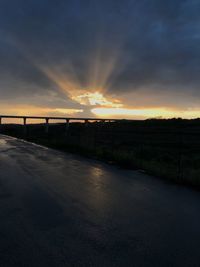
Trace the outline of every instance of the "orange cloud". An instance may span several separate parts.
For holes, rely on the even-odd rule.
[[[83,105],[88,105],[93,106],[97,105],[109,107],[113,107],[118,108],[116,107],[121,107],[123,106],[120,102],[119,100],[113,100],[106,98],[108,97],[103,96],[103,94],[98,92],[87,92],[85,93],[80,95],[74,96],[73,95],[72,99],[79,103]]]

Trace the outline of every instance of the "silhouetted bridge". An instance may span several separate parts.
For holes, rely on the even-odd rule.
[[[3,119],[21,119],[23,123],[25,131],[26,131],[26,127],[28,119],[29,120],[44,120],[44,122],[46,125],[46,133],[48,133],[49,129],[49,124],[51,120],[56,121],[64,121],[66,125],[66,131],[68,130],[70,122],[75,121],[79,121],[85,123],[86,125],[90,122],[101,122],[103,123],[108,122],[123,121],[120,119],[115,119],[89,118],[63,117],[55,117],[37,116],[23,116],[5,115],[0,115],[0,125],[4,124],[3,123]]]

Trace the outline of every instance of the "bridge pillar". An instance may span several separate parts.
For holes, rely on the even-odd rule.
[[[69,124],[70,126],[69,122],[70,124],[70,120],[68,119],[66,119],[65,130],[65,134],[67,134],[69,129]]]
[[[86,118],[85,122],[85,126],[88,126],[89,122]]]
[[[26,121],[27,123],[27,119],[25,116],[23,119],[23,130],[25,138],[27,134],[27,125]]]
[[[45,131],[47,135],[49,132],[49,118],[47,118],[45,120],[46,122]]]

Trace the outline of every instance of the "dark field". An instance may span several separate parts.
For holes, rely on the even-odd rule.
[[[105,123],[99,122],[95,122],[87,124],[72,122],[67,130],[65,124],[49,124],[49,133],[46,133],[44,124],[30,124],[26,126],[14,124],[6,124],[1,126],[1,133],[24,139],[58,149],[66,151],[79,153],[125,167],[145,170],[151,174],[171,180],[176,182],[198,186],[200,185],[200,120],[189,120],[174,119],[170,120],[158,120],[109,122]]]

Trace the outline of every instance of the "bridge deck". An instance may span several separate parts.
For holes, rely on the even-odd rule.
[[[95,118],[83,117],[85,118],[77,117],[58,117],[42,116],[23,116],[7,115],[0,115],[1,120],[2,119],[4,118],[7,119],[34,119],[39,120],[37,119],[46,120],[66,120],[87,121],[122,121],[122,119],[105,118]]]

